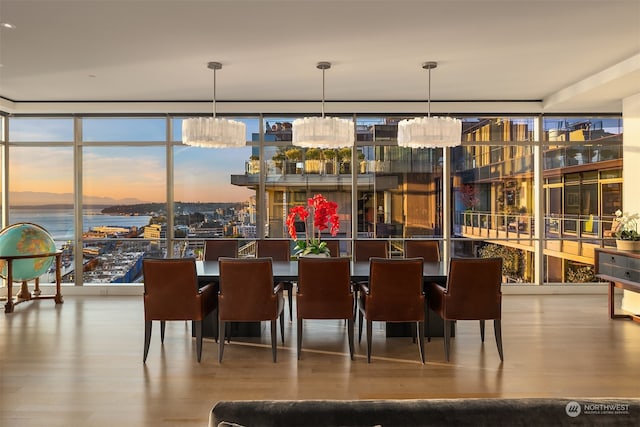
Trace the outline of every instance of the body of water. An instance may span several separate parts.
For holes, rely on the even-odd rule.
[[[17,208],[12,208],[10,212],[10,224],[22,222],[27,222],[34,223],[43,227],[50,233],[58,245],[69,240],[74,240],[73,215],[73,210],[61,208],[49,209],[27,208],[23,209]],[[139,228],[148,224],[151,216],[133,216],[111,215],[100,214],[100,209],[85,209],[83,212],[83,232],[88,231],[93,227],[100,226],[105,226],[128,227],[135,226]]]

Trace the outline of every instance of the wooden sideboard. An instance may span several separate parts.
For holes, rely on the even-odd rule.
[[[614,304],[614,292],[616,288],[634,292],[640,293],[640,252],[622,251],[614,249],[596,248],[594,261],[596,277],[609,282],[608,300],[609,304],[609,312],[610,318],[628,318],[640,323],[640,315],[636,314],[616,314]]]

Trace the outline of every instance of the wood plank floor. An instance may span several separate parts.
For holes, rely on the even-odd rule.
[[[339,321],[306,321],[303,360],[296,360],[295,323],[286,322],[285,345],[278,348],[278,363],[272,364],[267,324],[263,324],[266,336],[261,339],[237,339],[225,347],[223,364],[217,364],[217,345],[211,340],[204,343],[202,364],[195,360],[195,342],[190,336],[190,326],[183,322],[168,323],[164,346],[160,346],[159,325],[155,325],[147,364],[142,363],[143,335],[143,310],[141,297],[65,297],[65,303],[56,307],[51,300],[20,304],[13,314],[0,316],[0,426],[206,426],[211,407],[219,400],[246,399],[354,399],[484,397],[640,397],[640,324],[625,320],[608,319],[606,295],[504,295],[503,300],[503,335],[505,362],[500,362],[494,342],[492,323],[488,322],[486,342],[481,344],[477,322],[458,322],[457,336],[453,339],[451,363],[444,362],[442,337],[427,344],[427,364],[420,365],[417,347],[409,338],[385,339],[382,324],[375,324],[372,364],[367,364],[365,342],[356,345],[357,358],[352,363],[348,356],[345,325]]]

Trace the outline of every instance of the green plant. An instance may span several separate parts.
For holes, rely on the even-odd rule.
[[[340,148],[338,151],[338,157],[343,161],[350,161],[352,152],[351,148],[345,147],[344,148]]]
[[[640,215],[636,214],[631,214],[617,210],[615,213],[614,225],[615,229],[614,234],[618,240],[629,240],[636,241],[640,240],[640,235],[637,230],[637,223],[640,219]]]
[[[285,154],[286,158],[293,161],[298,161],[302,159],[302,153],[300,149],[296,148],[291,148],[287,150],[286,149]]]
[[[310,148],[306,150],[305,157],[308,160],[318,160],[321,158],[322,154],[321,150],[317,148]]]
[[[336,150],[332,149],[324,149],[322,153],[325,159],[330,161],[336,158],[337,154]]]

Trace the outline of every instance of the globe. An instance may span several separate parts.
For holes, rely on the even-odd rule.
[[[39,225],[30,223],[17,223],[7,227],[0,232],[0,257],[27,255],[36,255],[56,252],[55,244],[49,233]],[[39,277],[45,273],[54,260],[54,257],[36,258],[13,260],[12,280],[16,282],[32,280]],[[0,259],[0,276],[7,278],[8,261],[4,259]]]

